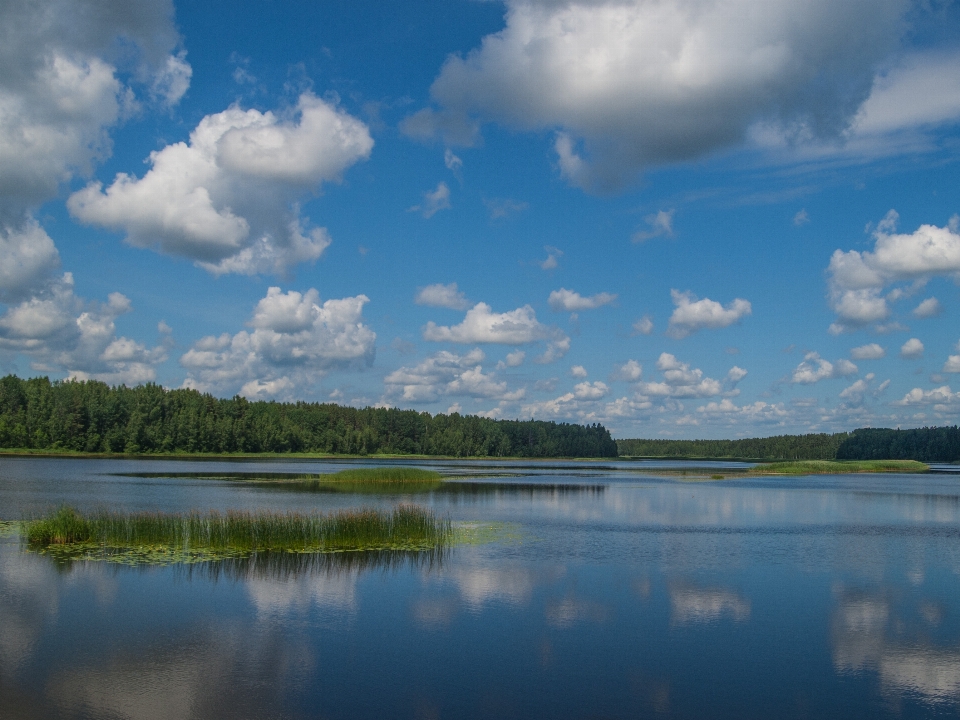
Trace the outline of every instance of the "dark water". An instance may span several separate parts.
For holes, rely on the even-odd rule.
[[[47,558],[23,552],[16,537],[0,538],[0,718],[817,718],[935,717],[960,715],[960,478],[944,474],[745,479],[699,482],[681,476],[655,477],[650,463],[428,464],[467,477],[442,490],[407,497],[291,492],[225,479],[171,476],[201,473],[317,473],[343,469],[346,464],[59,460],[0,458],[0,519],[24,518],[64,501],[81,508],[176,510],[216,508],[329,509],[416,501],[456,521],[503,523],[496,542],[459,547],[429,563],[416,556],[314,557],[295,564],[273,563],[130,568],[94,562],[59,567]]]

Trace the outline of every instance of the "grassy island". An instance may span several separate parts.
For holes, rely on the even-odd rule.
[[[911,460],[861,460],[841,461],[819,460],[801,460],[795,461],[768,463],[757,465],[749,470],[749,475],[802,475],[825,474],[880,473],[923,473],[928,471],[929,467],[923,463]]]
[[[325,514],[229,511],[225,513],[122,513],[103,511],[83,515],[70,507],[62,507],[53,514],[23,523],[23,536],[30,549],[66,558],[105,559],[115,555],[147,562],[186,562],[245,557],[260,553],[320,553],[377,550],[438,550],[450,545],[453,535],[451,523],[420,507],[402,504],[391,511],[371,510],[354,510]]]

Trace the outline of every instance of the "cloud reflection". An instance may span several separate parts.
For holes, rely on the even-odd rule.
[[[671,603],[671,623],[676,625],[699,624],[716,622],[724,618],[728,618],[738,622],[749,620],[751,609],[750,601],[734,592],[726,589],[718,589],[696,588],[688,586],[677,586],[670,589]]]

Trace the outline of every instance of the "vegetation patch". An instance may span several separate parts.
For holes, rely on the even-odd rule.
[[[330,514],[280,513],[273,512],[143,513],[129,514],[105,511],[85,515],[64,506],[50,515],[25,522],[22,536],[29,549],[64,559],[97,559],[136,564],[166,564],[242,558],[261,553],[318,553],[368,551],[432,551],[448,547],[455,538],[450,520],[438,518],[428,510],[413,505],[401,505],[391,511],[367,510],[342,511]]]
[[[20,523],[17,521],[0,521],[0,537],[8,537],[18,534]]]
[[[759,465],[750,469],[749,474],[754,475],[802,475],[825,474],[878,473],[920,473],[927,472],[929,468],[926,464],[911,460],[879,460],[845,461],[808,460],[804,461],[779,462]]]

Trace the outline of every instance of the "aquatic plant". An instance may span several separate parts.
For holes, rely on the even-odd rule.
[[[926,472],[930,469],[926,464],[911,460],[865,460],[843,461],[808,460],[760,464],[750,469],[750,474],[773,475],[845,474],[854,473],[921,473]]]
[[[121,513],[109,511],[82,514],[69,507],[62,507],[52,514],[25,523],[24,537],[29,547],[42,550],[137,549],[163,557],[171,554],[241,556],[261,552],[326,552],[372,550],[425,550],[446,546],[452,539],[450,520],[437,518],[431,511],[412,505],[401,505],[390,511],[364,509],[322,514],[235,511],[179,514],[167,513]]]
[[[386,466],[382,467],[350,469],[328,474],[300,476],[297,480],[304,483],[348,483],[352,484],[369,483],[383,484],[388,483],[411,483],[438,482],[442,480],[442,475],[438,472],[419,468],[407,467]]]

